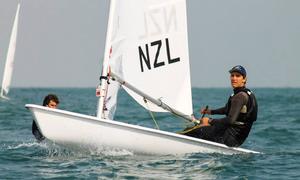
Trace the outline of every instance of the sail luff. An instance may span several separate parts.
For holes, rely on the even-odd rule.
[[[12,32],[10,37],[10,41],[7,54],[6,61],[4,68],[4,72],[3,77],[1,88],[1,92],[0,96],[3,97],[7,96],[7,95],[9,91],[12,75],[13,70],[14,56],[15,58],[16,43],[18,27],[18,23],[19,15],[20,4],[18,4],[16,13],[12,30]]]
[[[102,74],[100,80],[100,95],[97,108],[97,117],[100,118],[104,118],[103,115],[104,103],[107,91],[108,82],[107,81],[107,77],[106,79],[109,69],[108,71],[109,65],[109,60],[111,44],[112,35],[113,27],[113,21],[115,12],[116,0],[111,0],[110,3],[110,9],[109,13],[107,30],[106,35],[106,41],[104,54],[104,58],[102,66]]]
[[[154,98],[141,91],[132,85],[125,81],[117,75],[112,72],[110,72],[110,76],[117,81],[122,85],[128,88],[137,94],[141,96],[141,97],[146,99],[158,106],[171,113],[178,116],[183,118],[191,122],[196,122],[192,117],[191,115],[187,115],[169,106],[160,100]],[[197,123],[199,123],[198,121]]]

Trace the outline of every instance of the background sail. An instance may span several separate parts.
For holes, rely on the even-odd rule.
[[[117,53],[121,54],[122,58],[122,75],[125,80],[145,93],[155,98],[160,99],[171,107],[188,114],[192,114],[192,105],[189,62],[186,14],[186,4],[185,0],[128,0],[126,2],[118,0],[116,4],[118,4],[116,21],[117,26],[113,28],[116,31],[114,39],[122,39],[121,48],[117,52],[113,50],[112,54]],[[159,111],[163,112],[164,110],[150,103],[145,104],[143,98],[126,88],[124,89],[139,103],[146,108],[152,111]]]
[[[16,45],[17,36],[18,24],[19,14],[20,4],[18,4],[14,22],[10,39],[9,47],[8,49],[6,61],[4,69],[4,73],[3,78],[1,89],[1,96],[7,96],[10,87],[13,69],[14,60]]]

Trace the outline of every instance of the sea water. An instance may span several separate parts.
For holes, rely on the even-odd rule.
[[[10,91],[10,100],[0,100],[0,179],[286,179],[300,179],[300,89],[294,88],[259,88],[253,89],[256,95],[259,106],[258,118],[254,125],[248,138],[241,147],[262,152],[262,154],[248,154],[232,155],[195,153],[175,156],[176,155],[142,155],[123,149],[75,150],[66,148],[50,142],[37,143],[31,132],[32,114],[23,106],[28,103],[41,104],[45,95],[52,93],[57,94],[60,100],[59,108],[88,115],[95,115],[97,101],[94,88],[69,88],[61,89],[15,88]],[[135,124],[152,128],[157,128],[149,113],[133,101],[125,92],[121,91],[119,97],[116,119],[126,123]],[[208,105],[212,108],[223,107],[231,93],[231,89],[221,88],[192,88],[193,102],[195,115],[199,117],[199,108]],[[174,116],[160,113],[154,113],[155,118],[161,130],[175,132],[184,129],[188,124]],[[222,116],[212,116],[217,119]]]

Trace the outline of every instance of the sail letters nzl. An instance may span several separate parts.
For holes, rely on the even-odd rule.
[[[177,26],[176,9],[175,5],[171,5],[173,6],[155,8],[148,11],[144,13],[144,24],[145,30],[144,34],[140,36],[140,40],[148,37],[159,36],[163,34],[166,35],[172,31],[177,31]],[[138,47],[138,49],[140,64],[141,72],[144,72],[144,66],[145,64],[149,71],[152,68],[157,68],[166,65],[166,62],[161,59],[160,54],[164,54],[167,56],[163,58],[167,60],[167,64],[175,63],[180,61],[180,57],[172,58],[170,50],[170,42],[168,37],[163,39],[154,41]],[[151,52],[156,55],[154,57],[150,56]],[[165,49],[165,53],[161,53]]]

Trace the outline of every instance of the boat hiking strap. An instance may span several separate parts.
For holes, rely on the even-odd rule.
[[[189,132],[199,128],[203,126],[199,124],[192,127],[189,127],[185,129],[182,131],[176,132],[179,134],[185,134]]]
[[[156,121],[152,112],[152,111],[149,110],[149,107],[147,102],[148,102],[146,98],[144,97],[143,99],[144,101],[147,106],[148,111],[150,115],[151,116],[153,121],[154,121],[155,124],[157,129],[159,130],[159,127]]]

